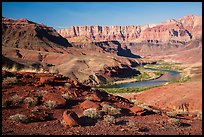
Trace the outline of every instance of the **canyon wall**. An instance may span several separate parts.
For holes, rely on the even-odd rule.
[[[66,28],[58,30],[57,31],[60,35],[66,38],[71,42],[93,41],[105,41],[116,40],[122,42],[138,42],[159,43],[164,43],[168,42],[179,43],[187,42],[191,40],[202,36],[202,16],[188,15],[178,20],[170,19],[159,24],[146,25],[138,26],[133,25],[129,26],[73,26],[69,28]]]

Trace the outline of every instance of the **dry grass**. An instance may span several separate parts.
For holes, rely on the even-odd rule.
[[[10,72],[24,72],[39,73],[59,73],[59,70],[58,69],[54,67],[50,67],[46,70],[45,70],[42,68],[38,69],[31,67],[30,67],[19,69],[18,68],[15,64],[13,67],[9,68],[6,66],[2,66],[2,70],[4,70]]]

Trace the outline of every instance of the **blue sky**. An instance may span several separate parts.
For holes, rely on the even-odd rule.
[[[64,28],[72,26],[81,25],[135,25],[154,24],[162,22],[168,19],[178,19],[186,15],[192,14],[202,16],[202,2],[2,2],[2,16],[15,19],[26,18],[37,23],[42,23],[48,26],[54,27],[56,29]]]

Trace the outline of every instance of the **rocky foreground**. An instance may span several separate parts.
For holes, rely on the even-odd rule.
[[[39,73],[21,73],[2,71],[2,78],[2,135],[108,135],[150,135],[157,134],[161,135],[170,134],[191,134],[202,135],[202,119],[198,116],[191,116],[185,113],[174,113],[170,110],[149,106],[141,102],[134,102],[134,100],[129,100],[120,96],[116,96],[100,90],[94,89],[89,86],[84,85],[71,78],[59,74]]]

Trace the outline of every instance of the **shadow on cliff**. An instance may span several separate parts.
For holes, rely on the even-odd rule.
[[[112,41],[114,44],[118,45],[117,51],[118,49],[117,55],[120,56],[134,58],[142,58],[138,55],[136,55],[131,52],[131,50],[126,47],[125,48],[125,49],[122,48],[120,42],[116,41]]]
[[[127,57],[132,58],[142,58],[138,55],[136,55],[132,53],[130,49],[128,49],[125,45],[125,49],[124,47],[123,49],[120,43],[121,42],[116,41],[102,41],[98,42],[94,42],[92,43],[99,47],[103,49],[105,52],[114,53],[118,55],[119,56]]]

